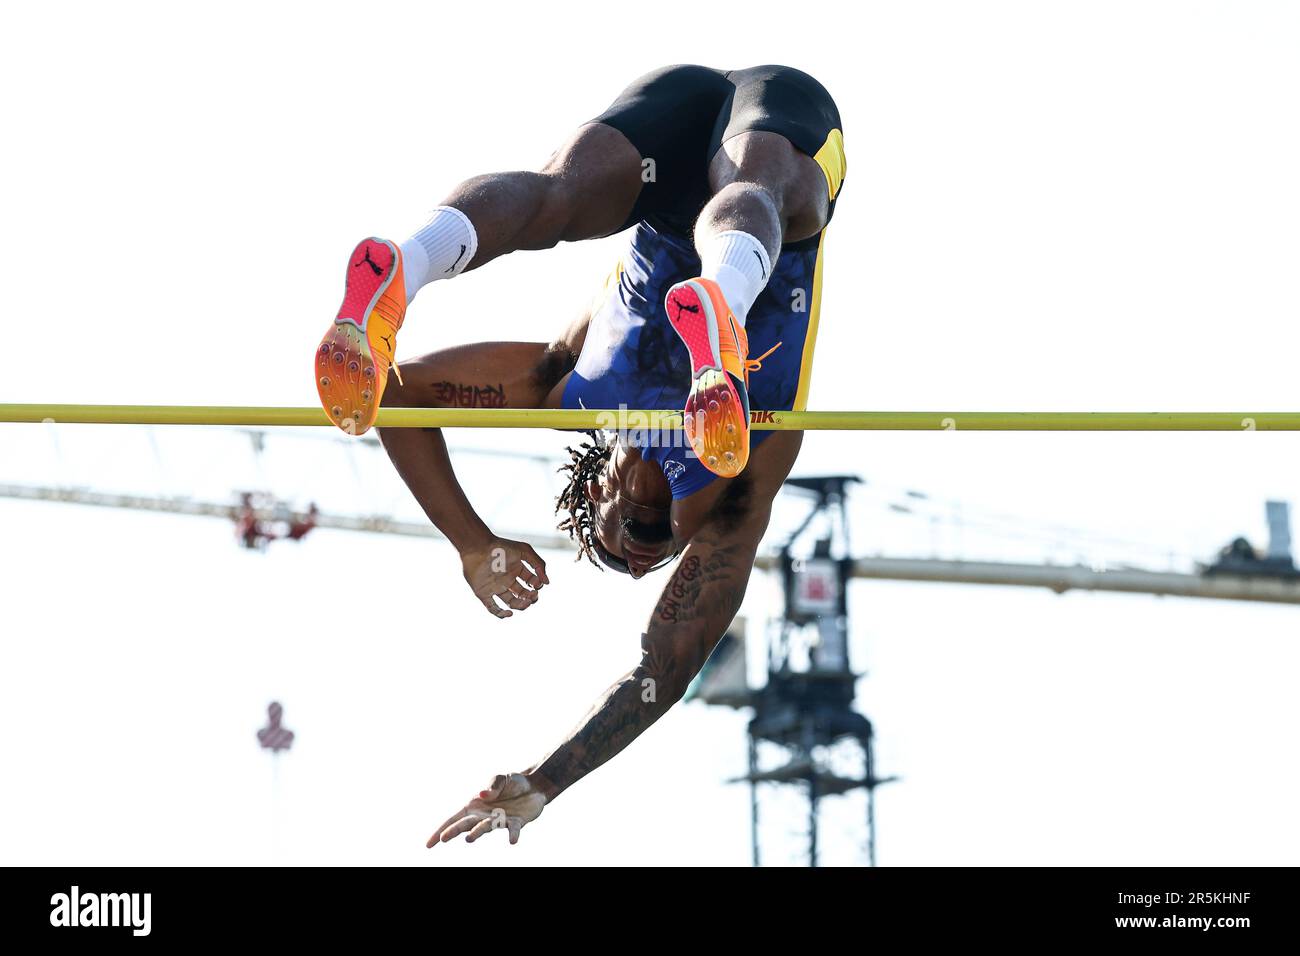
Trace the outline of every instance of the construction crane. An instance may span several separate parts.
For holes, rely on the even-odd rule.
[[[1123,568],[1108,572],[1094,568],[901,558],[853,558],[846,503],[850,486],[860,481],[851,475],[787,479],[786,491],[812,500],[812,508],[765,566],[781,577],[784,609],[767,636],[765,682],[752,687],[744,622],[737,620],[687,692],[687,700],[750,711],[747,773],[734,781],[750,784],[752,865],[762,864],[761,795],[774,790],[799,789],[807,802],[806,859],[811,867],[819,864],[819,812],[823,800],[860,791],[865,794],[866,860],[873,867],[876,861],[875,790],[898,778],[877,773],[872,722],[855,708],[857,683],[863,675],[851,668],[848,583],[853,578],[1046,587],[1058,593],[1078,589],[1292,603],[1300,599],[1300,577],[1290,551],[1289,507],[1283,502],[1266,503],[1271,543],[1262,555],[1241,538],[1234,541],[1199,575]],[[806,532],[820,519],[821,526],[809,549]]]

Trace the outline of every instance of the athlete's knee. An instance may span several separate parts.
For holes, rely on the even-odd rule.
[[[781,184],[757,179],[746,179],[742,178],[728,183],[713,191],[714,198],[720,198],[727,203],[748,203],[763,207],[778,216],[783,216],[786,208],[786,192]]]
[[[754,130],[727,140],[714,156],[708,170],[708,183],[716,196],[725,189],[735,193],[738,185],[756,198],[773,203],[786,231],[793,235],[787,235],[787,243],[818,233],[826,223],[829,212],[829,200],[824,173],[816,161],[782,135],[762,130]]]
[[[745,197],[773,208],[786,234],[785,241],[794,241],[816,233],[825,226],[830,211],[825,177],[816,161],[796,148],[789,140],[779,134],[765,131],[751,131],[727,140],[715,154],[709,170],[710,185],[715,197],[724,193],[738,198]]]
[[[739,229],[753,233],[773,251],[781,243],[788,224],[781,193],[765,184],[751,181],[739,180],[727,184],[716,191],[699,224],[714,229]]]

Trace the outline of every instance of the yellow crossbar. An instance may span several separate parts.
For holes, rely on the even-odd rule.
[[[1116,431],[1300,431],[1300,412],[1078,412],[754,411],[751,427],[762,430]],[[252,426],[332,426],[319,407],[171,406],[41,404],[0,404],[0,422]],[[392,409],[379,412],[379,427],[446,427],[588,429],[678,429],[681,425],[681,412],[660,410],[452,409]]]

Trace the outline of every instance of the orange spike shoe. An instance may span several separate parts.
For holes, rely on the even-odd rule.
[[[669,321],[689,351],[692,365],[692,385],[683,413],[683,426],[690,446],[704,466],[722,478],[740,475],[748,462],[750,446],[750,411],[747,387],[750,373],[761,368],[761,360],[749,360],[747,335],[733,315],[716,281],[695,277],[672,286],[666,295],[665,306]]]
[[[400,251],[394,243],[372,237],[359,243],[348,263],[343,304],[316,351],[314,371],[319,398],[330,420],[348,434],[360,435],[371,428],[377,416],[390,368],[401,379],[394,360],[396,335],[402,324],[406,309],[406,292]]]

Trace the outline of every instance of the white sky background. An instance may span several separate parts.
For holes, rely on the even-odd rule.
[[[760,1],[738,9],[661,2],[646,5],[570,4],[549,16],[540,5],[220,4],[204,15],[172,5],[53,4],[7,11],[0,31],[1,263],[10,332],[0,401],[311,405],[310,353],[337,306],[345,255],[362,235],[405,236],[456,181],[481,171],[533,167],[635,76],[671,60],[734,67],[781,61],[815,73],[838,98],[850,168],[827,248],[824,313],[810,406],[823,409],[1296,410],[1300,232],[1300,8],[1282,3],[860,3],[810,12]],[[269,863],[271,768],[251,736],[275,697],[300,739],[280,770],[279,861],[310,863],[747,863],[747,792],[720,782],[742,770],[744,716],[694,705],[674,711],[627,753],[564,796],[510,849],[502,838],[425,853],[427,832],[496,772],[522,768],[548,750],[606,684],[630,666],[662,576],[637,584],[550,556],[552,583],[538,607],[505,623],[487,618],[468,593],[451,550],[437,543],[326,533],[258,555],[240,551],[221,522],[0,502],[0,863]],[[878,796],[882,864],[1287,864],[1297,860],[1297,628],[1294,608],[867,582],[853,590],[855,664],[870,670],[859,703],[878,726],[880,771],[905,778]],[[1140,540],[1205,557],[1238,532],[1262,542],[1265,497],[1297,498],[1297,436],[838,434],[809,435],[798,472],[855,471],[880,487],[912,487],[983,509]],[[473,339],[550,339],[604,278],[618,241],[516,256],[421,294],[401,338],[402,356]],[[1,426],[0,479],[226,495],[260,478],[242,445],[212,432],[161,436],[161,468],[143,432],[68,429],[53,440],[36,426]],[[278,456],[275,490],[329,501],[331,476],[352,511],[410,510],[386,471]],[[549,483],[512,468],[478,476],[470,492],[488,514],[550,514]],[[960,542],[879,520],[857,526],[862,551],[952,553]],[[823,836],[829,862],[852,860],[857,806],[829,814]],[[555,451],[561,437],[520,432],[457,435],[458,441]],[[754,620],[776,609],[769,585],[755,583],[743,613]],[[773,842],[772,863],[794,859],[792,838]]]

